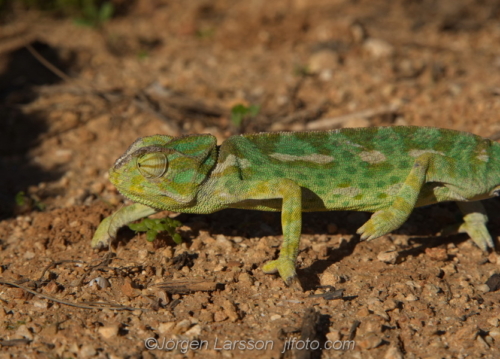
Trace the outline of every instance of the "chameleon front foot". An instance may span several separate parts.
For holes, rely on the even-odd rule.
[[[110,239],[109,230],[112,217],[111,216],[106,218],[99,224],[99,225],[92,239],[91,243],[91,247],[97,249],[107,248],[109,246],[111,238]]]
[[[295,267],[295,263],[292,259],[279,258],[279,259],[267,262],[262,268],[263,272],[267,274],[270,274],[278,272],[284,281],[287,286],[291,286],[297,279]]]
[[[141,204],[136,203],[129,206],[123,207],[112,215],[104,219],[99,225],[91,241],[91,247],[99,249],[108,247],[112,239],[116,238],[119,228],[134,221],[148,216],[157,212],[157,210]]]

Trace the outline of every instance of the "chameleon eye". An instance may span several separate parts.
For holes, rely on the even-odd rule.
[[[166,172],[168,163],[167,157],[162,153],[148,153],[143,155],[137,159],[137,167],[140,173],[146,178],[157,178],[162,176]]]

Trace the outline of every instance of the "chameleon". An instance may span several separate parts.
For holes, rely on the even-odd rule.
[[[208,134],[178,136],[156,135],[137,139],[115,163],[109,173],[110,180],[123,195],[136,203],[124,207],[102,221],[96,231],[91,243],[93,248],[107,247],[121,226],[162,210],[186,213],[206,214],[228,208],[249,209],[267,211],[281,211],[283,241],[278,258],[263,265],[262,270],[266,273],[278,273],[288,286],[296,280],[296,261],[301,233],[302,212],[344,210],[374,212],[369,220],[357,230],[362,240],[372,240],[397,229],[406,221],[414,208],[444,201],[456,201],[463,215],[463,222],[453,226],[453,232],[466,233],[484,252],[495,247],[486,225],[488,218],[480,200],[500,195],[500,144],[469,133],[430,127],[397,126],[391,127],[347,128],[329,131],[257,133],[231,136],[218,146],[215,136]]]

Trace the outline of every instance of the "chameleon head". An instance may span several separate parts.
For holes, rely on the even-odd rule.
[[[191,205],[196,199],[197,190],[199,186],[207,176],[210,170],[216,163],[217,152],[216,139],[210,135],[197,135],[174,138],[162,135],[157,135],[137,139],[129,148],[115,163],[110,172],[110,180],[123,195],[134,201],[155,208],[173,210],[180,209]]]

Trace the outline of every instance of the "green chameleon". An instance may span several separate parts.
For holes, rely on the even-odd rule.
[[[399,228],[407,219],[415,207],[446,201],[456,201],[464,216],[464,222],[454,227],[454,232],[467,233],[480,248],[486,251],[495,247],[486,227],[487,219],[484,207],[478,200],[500,195],[500,145],[487,139],[467,133],[435,128],[406,126],[333,130],[335,131],[262,133],[229,137],[222,145],[217,146],[215,137],[208,134],[174,137],[162,135],[140,138],[117,160],[110,172],[110,180],[124,196],[137,203],[123,208],[101,222],[92,240],[92,248],[108,247],[110,238],[115,238],[119,227],[162,210],[203,214],[229,208],[281,211],[283,242],[279,258],[263,265],[263,271],[267,273],[278,272],[287,285],[296,280],[295,264],[301,235],[302,212],[340,210],[353,210],[374,212],[370,219],[357,231],[363,240],[372,240]]]

